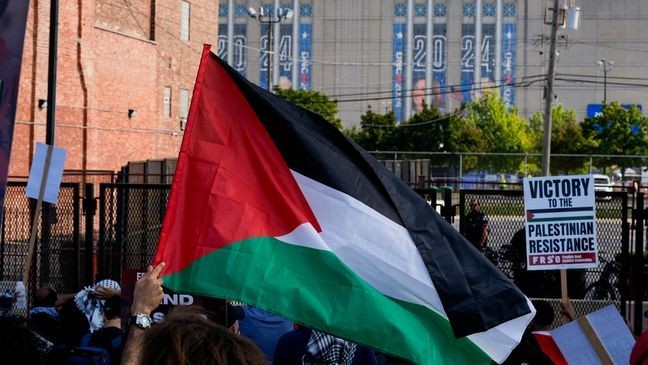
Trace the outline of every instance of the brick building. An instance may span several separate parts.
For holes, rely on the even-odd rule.
[[[129,161],[176,157],[183,134],[183,121],[186,116],[203,43],[215,44],[217,40],[218,1],[209,0],[127,0],[78,0],[74,1],[60,1],[59,10],[58,74],[57,83],[55,145],[69,151],[65,168],[72,170],[117,170]],[[23,58],[19,99],[10,166],[10,176],[28,176],[35,143],[45,141],[46,107],[42,102],[47,99],[50,1],[32,0],[30,5]]]

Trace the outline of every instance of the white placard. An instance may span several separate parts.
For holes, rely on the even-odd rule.
[[[524,193],[527,254],[527,270],[534,270],[594,268],[598,266],[594,180],[592,175],[575,175],[571,176],[556,176],[529,178],[524,178]]]
[[[45,201],[54,204],[58,203],[58,193],[62,177],[67,151],[63,149],[52,146],[52,150],[43,199]],[[26,190],[26,196],[38,200],[46,160],[48,145],[41,143],[37,143],[33,161]]]

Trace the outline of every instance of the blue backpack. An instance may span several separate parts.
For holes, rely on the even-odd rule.
[[[91,334],[87,334],[80,340],[80,346],[73,348],[67,355],[65,361],[65,365],[110,365],[111,361],[110,354],[107,349],[101,347],[89,346]],[[118,336],[111,340],[111,346],[114,348],[121,346],[122,340],[122,336]]]

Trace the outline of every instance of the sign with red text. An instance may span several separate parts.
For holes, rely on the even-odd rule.
[[[526,228],[527,270],[594,268],[598,266],[594,180],[592,175],[575,175],[573,176],[554,176],[531,178],[524,179],[525,224]]]

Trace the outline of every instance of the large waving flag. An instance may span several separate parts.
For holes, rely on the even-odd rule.
[[[321,117],[289,103],[251,83],[216,57],[205,45],[155,261],[167,262],[163,273],[166,286],[174,290],[238,300],[277,313],[304,325],[422,364],[476,364],[503,361],[518,342],[534,311],[520,291],[449,225],[428,204],[366,152],[344,136]]]

